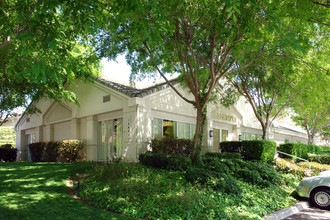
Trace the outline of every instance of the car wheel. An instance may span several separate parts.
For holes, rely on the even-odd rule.
[[[316,207],[318,208],[325,209],[330,209],[330,189],[324,188],[318,188],[320,189],[313,190],[310,196],[311,203]]]

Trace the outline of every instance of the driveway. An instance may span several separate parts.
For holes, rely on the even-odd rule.
[[[308,208],[286,218],[284,219],[287,220],[330,220],[330,211],[318,209],[316,208]]]

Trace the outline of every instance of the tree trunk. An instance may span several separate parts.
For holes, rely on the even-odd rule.
[[[262,136],[262,140],[269,140],[270,130],[270,125],[266,123],[264,125],[263,123],[262,130],[263,132]]]
[[[203,135],[206,118],[206,111],[203,111],[199,108],[197,108],[196,128],[194,139],[194,145],[192,154],[192,158],[193,160],[198,159],[199,155],[200,156],[202,145]]]
[[[314,136],[312,135],[308,135],[308,144],[314,144]]]

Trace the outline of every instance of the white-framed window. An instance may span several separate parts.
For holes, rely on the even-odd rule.
[[[260,134],[251,133],[247,132],[242,132],[242,140],[262,140],[262,135]]]
[[[119,119],[113,119],[109,120],[101,121],[98,122],[98,160],[101,161],[105,161],[110,160],[114,157],[117,156],[119,157],[123,155],[123,119],[121,118]]]
[[[177,121],[167,119],[157,118],[152,118],[152,138],[171,137],[189,139],[193,139],[195,132],[196,126],[195,124]]]

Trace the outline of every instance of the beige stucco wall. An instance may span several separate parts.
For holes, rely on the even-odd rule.
[[[70,89],[76,94],[79,101],[79,105],[64,102],[58,103],[45,99],[39,101],[36,105],[43,113],[29,116],[23,116],[17,127],[17,135],[16,146],[22,151],[20,159],[25,161],[25,138],[27,134],[35,133],[37,141],[55,141],[67,139],[79,139],[84,141],[84,150],[87,155],[87,160],[97,160],[97,126],[98,122],[106,120],[121,118],[123,119],[123,136],[124,156],[127,161],[137,161],[138,155],[148,150],[148,143],[152,137],[151,124],[153,118],[160,118],[195,124],[196,122],[196,111],[192,105],[186,102],[181,98],[170,88],[163,89],[152,93],[141,98],[136,97],[132,98],[106,86],[99,83],[89,84],[81,82],[77,82],[77,86]],[[212,103],[208,104],[207,119],[204,131],[203,148],[203,152],[213,151],[213,138],[209,136],[209,131],[215,128],[225,129],[229,131],[228,140],[238,140],[238,136],[243,132],[247,132],[261,134],[260,125],[255,117],[251,107],[242,97],[235,105],[227,109],[219,104]],[[276,130],[274,135],[280,142],[288,136],[294,141],[300,140],[301,137],[293,133],[285,133],[281,130]],[[192,95],[178,85],[175,86],[186,97],[193,100]],[[103,103],[103,96],[110,95],[111,99],[109,102]],[[30,122],[25,121],[30,117]]]

